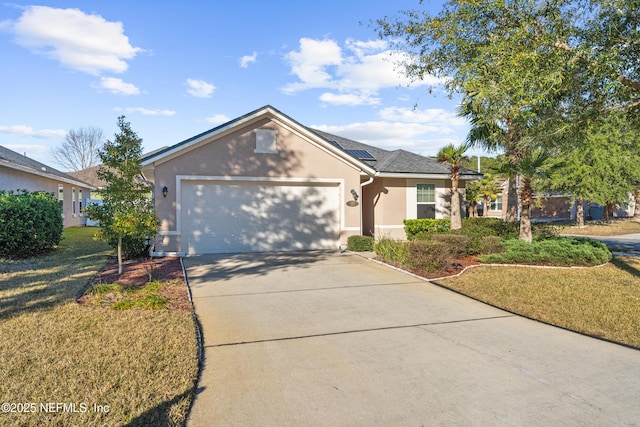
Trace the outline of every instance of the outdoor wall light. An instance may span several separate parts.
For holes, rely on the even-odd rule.
[[[357,201],[359,197],[355,190],[353,189],[350,190],[351,194],[352,195],[354,200]]]
[[[166,198],[168,193],[168,189],[167,186],[164,186],[162,189],[162,195]]]

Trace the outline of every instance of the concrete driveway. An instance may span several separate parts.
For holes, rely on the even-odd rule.
[[[430,426],[438,425],[581,426],[640,425],[640,351],[596,340],[506,313],[355,255],[313,252],[281,254],[252,254],[192,257],[184,259],[196,310],[203,329],[205,352],[204,368],[188,426]]]

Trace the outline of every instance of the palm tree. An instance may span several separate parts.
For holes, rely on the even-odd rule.
[[[487,213],[489,209],[490,201],[496,199],[501,190],[492,177],[489,177],[478,182],[479,194],[481,196],[483,203],[483,216],[487,216]]]
[[[477,209],[478,203],[482,198],[480,193],[479,184],[479,180],[471,183],[467,183],[465,187],[465,196],[468,206],[468,216],[473,218],[477,217]]]
[[[537,177],[544,175],[543,169],[546,165],[551,156],[550,152],[539,149],[528,155],[523,157],[517,166],[517,169],[522,179],[520,191],[520,232],[519,239],[531,243],[532,241],[532,235],[530,213],[533,194],[532,180]]]
[[[462,229],[461,208],[460,194],[458,193],[458,189],[460,173],[460,167],[470,159],[465,154],[470,145],[466,144],[463,144],[457,147],[452,144],[449,144],[441,149],[436,156],[439,163],[448,163],[450,167],[451,189],[451,229]]]

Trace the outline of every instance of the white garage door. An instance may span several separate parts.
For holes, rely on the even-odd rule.
[[[338,244],[339,222],[339,188],[337,184],[330,185],[326,184],[318,185],[294,183],[243,182],[239,183],[195,181],[183,181],[181,189],[181,217],[183,250],[190,254],[326,249],[336,249]]]

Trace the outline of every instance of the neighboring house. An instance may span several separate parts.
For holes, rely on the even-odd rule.
[[[98,190],[104,189],[106,185],[105,181],[97,177],[97,172],[101,165],[96,165],[77,171],[67,173],[70,175],[77,179],[78,179],[91,185],[96,188],[92,192],[87,198],[94,199],[100,199],[100,195],[95,191]]]
[[[85,218],[82,212],[90,193],[95,187],[89,184],[60,171],[1,146],[0,147],[0,190],[11,191],[27,190],[31,192],[40,191],[45,191],[50,193],[59,200],[63,218],[64,227],[85,225]]]
[[[162,225],[152,255],[323,249],[336,249],[347,242],[348,236],[361,234],[404,238],[403,219],[424,217],[439,218],[448,217],[449,167],[429,158],[401,150],[387,151],[306,127],[269,105],[179,143],[143,157],[143,177],[155,184],[153,200]],[[461,180],[481,179],[480,174],[464,169]],[[465,192],[463,180],[460,193]]]
[[[536,221],[576,220],[577,210],[576,202],[572,200],[572,196],[559,194],[545,194],[534,197],[531,207],[531,220]],[[508,180],[501,179],[498,182],[502,191],[495,200],[491,200],[489,210],[487,213],[487,217],[505,218],[507,211]],[[604,216],[604,207],[600,205],[583,200],[583,209],[585,220],[601,220]],[[630,200],[616,204],[613,214],[617,218],[633,216],[633,197],[630,193]]]

